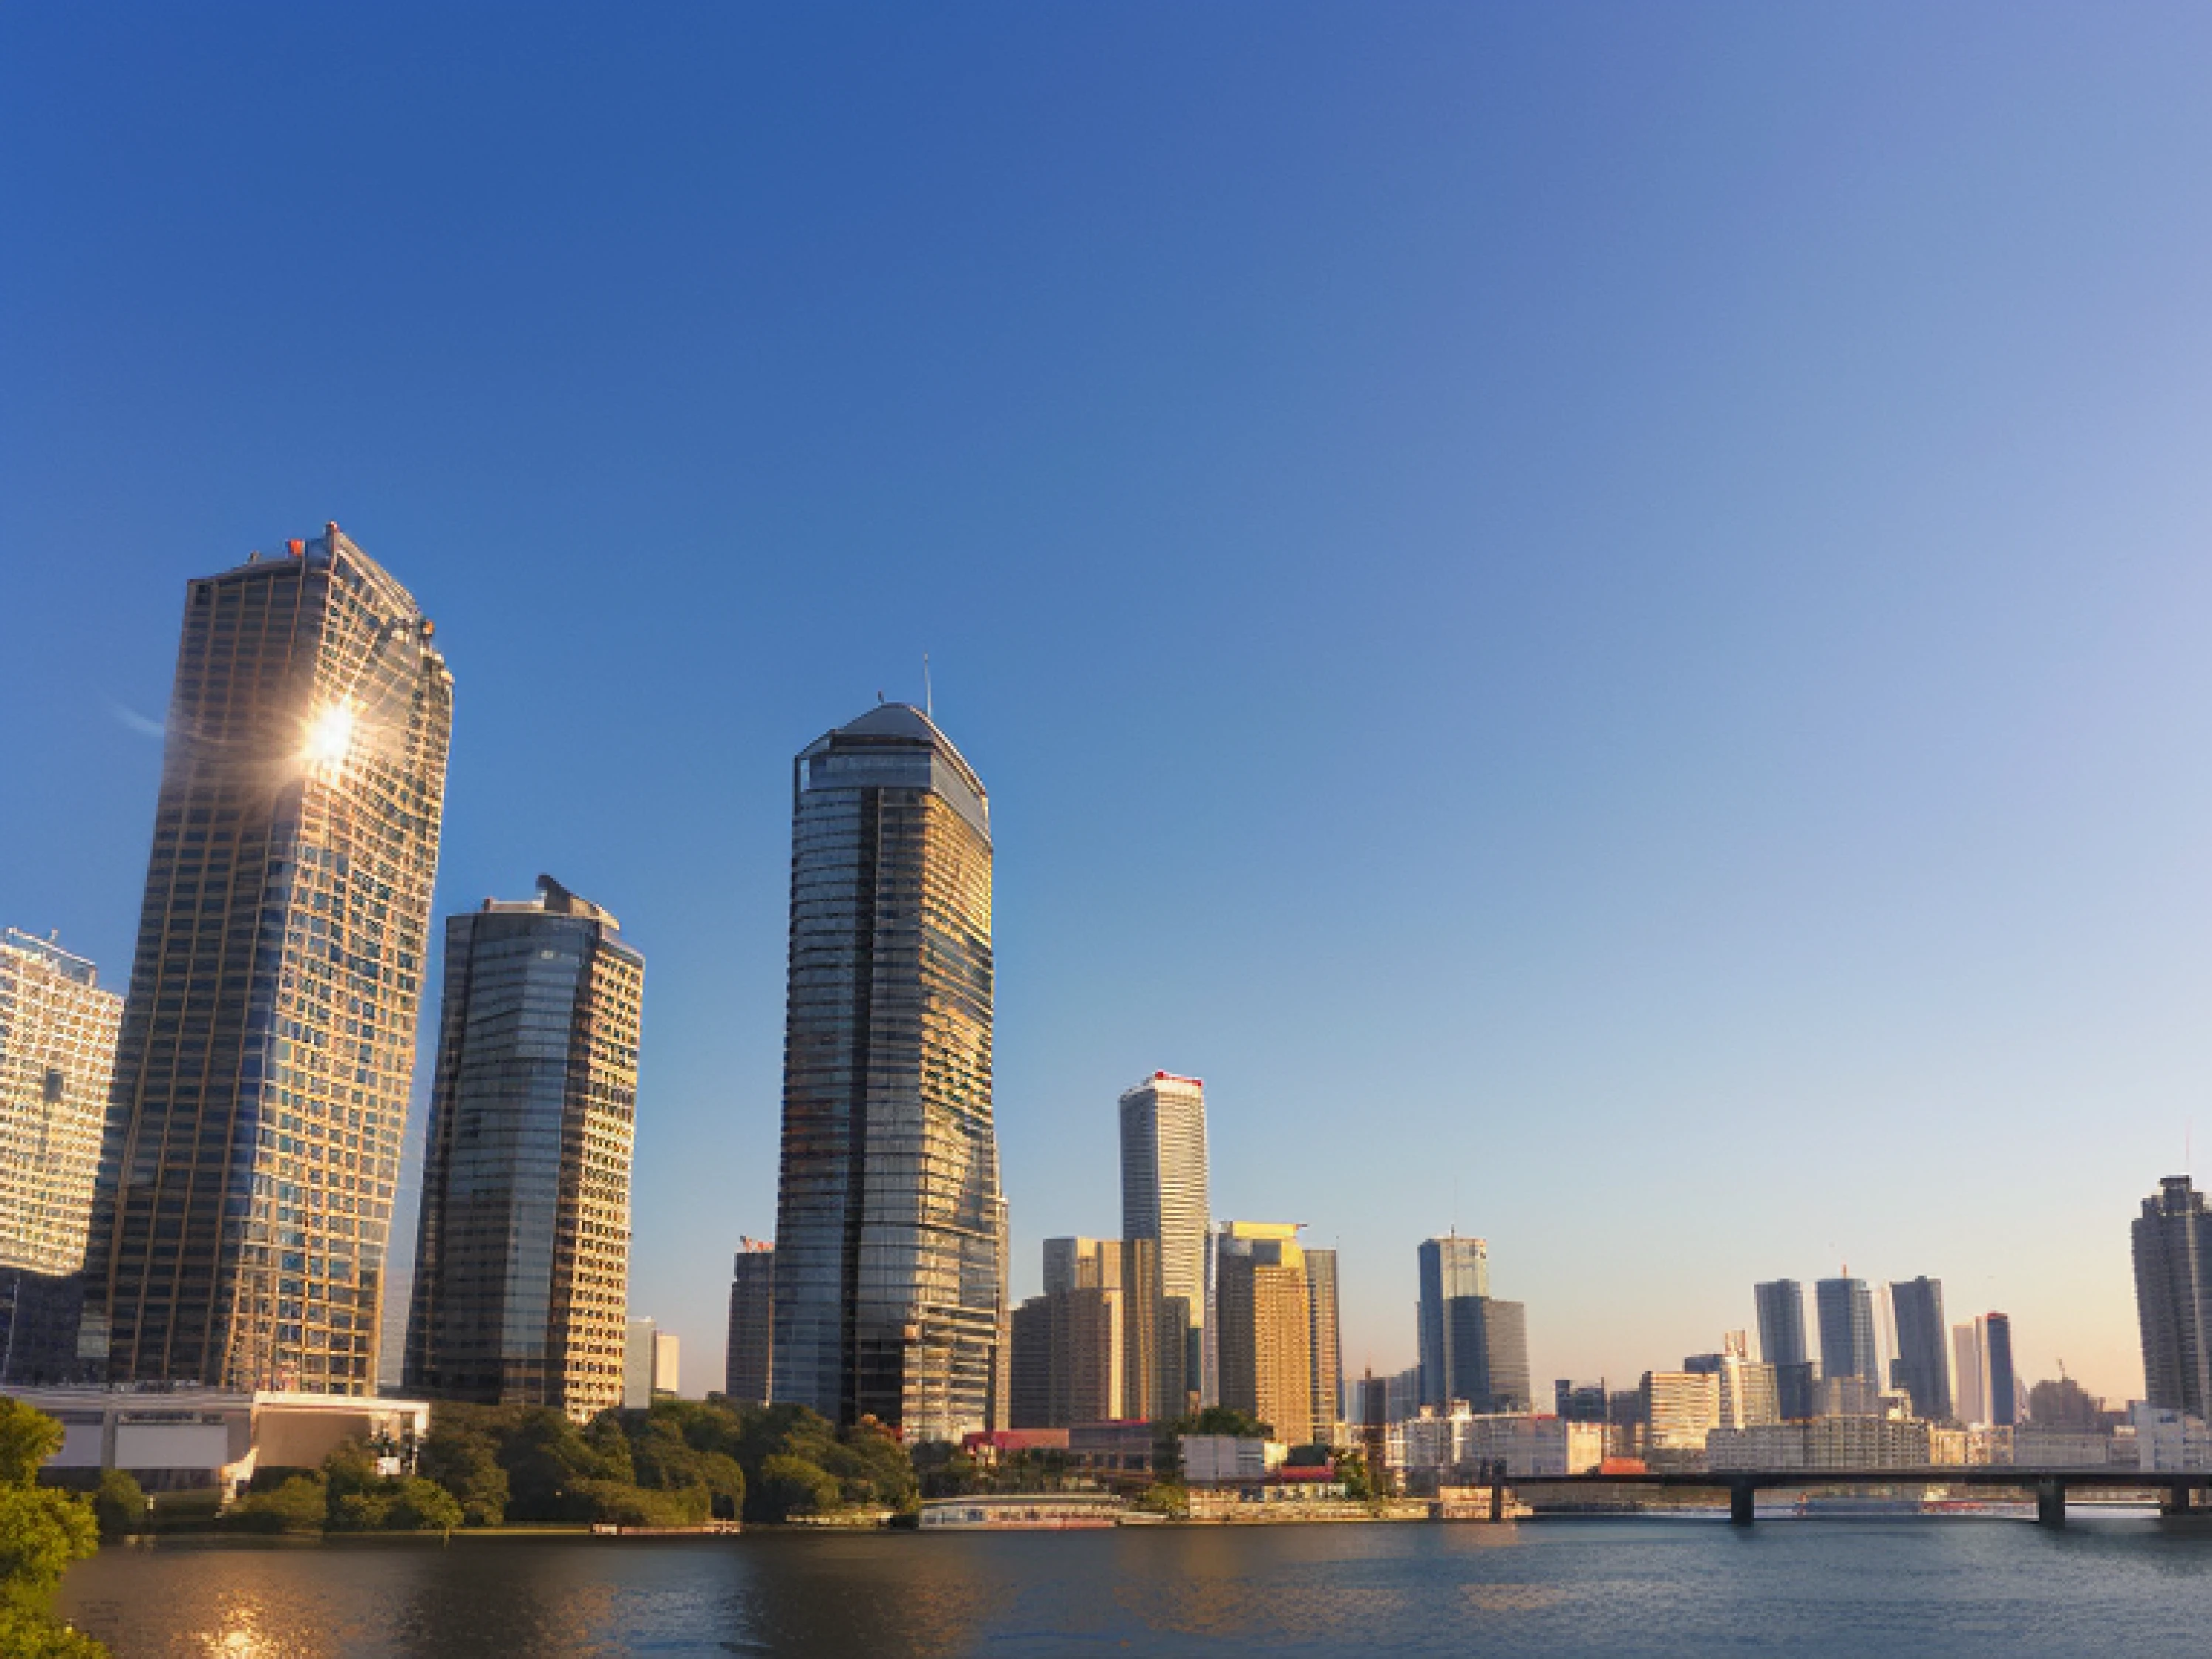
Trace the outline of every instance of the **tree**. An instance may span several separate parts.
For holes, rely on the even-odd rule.
[[[434,1531],[447,1534],[464,1522],[463,1505],[442,1486],[427,1479],[414,1477],[399,1481],[388,1501],[385,1524],[395,1529]]]
[[[329,1516],[328,1503],[322,1479],[315,1474],[296,1474],[270,1489],[251,1492],[231,1507],[226,1518],[232,1526],[248,1531],[299,1533],[321,1530]]]
[[[450,1407],[441,1407],[434,1429],[422,1443],[418,1457],[418,1472],[446,1491],[460,1506],[463,1526],[497,1526],[505,1520],[509,1495],[508,1474],[498,1464],[496,1440],[475,1420],[447,1421]]]
[[[137,1533],[145,1522],[147,1505],[145,1496],[138,1482],[126,1470],[107,1469],[102,1474],[93,1503],[98,1527],[103,1537],[122,1536]]]
[[[752,1483],[759,1519],[779,1522],[794,1516],[823,1513],[838,1507],[842,1491],[836,1480],[820,1467],[799,1457],[780,1454],[767,1457],[762,1463],[758,1479]]]
[[[92,1505],[82,1498],[35,1484],[40,1468],[62,1445],[63,1431],[59,1422],[13,1399],[0,1398],[0,1650],[16,1659],[100,1659],[108,1650],[55,1619],[51,1607],[63,1573],[70,1563],[97,1553],[99,1532]]]

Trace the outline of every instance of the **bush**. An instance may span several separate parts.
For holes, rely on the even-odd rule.
[[[402,1480],[390,1498],[384,1524],[395,1529],[449,1532],[464,1523],[464,1508],[455,1498],[434,1481],[418,1477]]]
[[[110,1468],[103,1473],[93,1500],[96,1521],[102,1537],[116,1537],[136,1534],[144,1526],[147,1516],[147,1502],[142,1487],[127,1471]]]
[[[778,1522],[795,1516],[823,1513],[839,1507],[842,1490],[836,1480],[819,1466],[798,1457],[778,1454],[764,1459],[754,1489],[757,1496],[757,1509],[762,1519]]]
[[[294,1474],[271,1490],[252,1492],[234,1505],[226,1517],[230,1524],[242,1530],[271,1533],[304,1533],[321,1530],[329,1517],[330,1508],[321,1477],[310,1474]]]
[[[652,1490],[612,1480],[583,1482],[582,1492],[592,1506],[591,1519],[598,1522],[633,1527],[686,1527],[702,1524],[708,1518],[710,1498],[703,1486],[668,1490]]]

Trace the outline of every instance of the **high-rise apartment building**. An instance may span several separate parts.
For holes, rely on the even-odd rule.
[[[332,525],[319,538],[188,585],[149,864],[88,1249],[82,1352],[104,1354],[113,1381],[176,1379],[362,1395],[375,1389],[386,1249],[407,1110],[451,720],[452,680],[414,598]]]
[[[2205,1197],[2186,1176],[2162,1179],[2159,1191],[2145,1200],[2132,1227],[2132,1249],[2148,1404],[2203,1418],[2212,1417],[2212,1216],[2208,1216]]]
[[[1960,1423],[1969,1425],[1987,1424],[1991,1421],[1980,1321],[1962,1322],[1951,1328],[1952,1375],[1954,1384],[1954,1409]]]
[[[1524,1304],[1486,1296],[1462,1296],[1448,1298],[1445,1306],[1446,1366],[1454,1401],[1462,1401],[1479,1414],[1527,1411],[1534,1405],[1528,1352]]]
[[[1119,1097],[1123,1239],[1157,1242],[1163,1299],[1181,1304],[1187,1340],[1180,1364],[1190,1387],[1196,1388],[1203,1370],[1203,1322],[1208,1299],[1207,1279],[1209,1213],[1207,1150],[1203,1083],[1201,1079],[1158,1071]],[[1170,1416],[1181,1414],[1180,1404],[1163,1412]]]
[[[1453,1400],[1469,1398],[1464,1387],[1455,1390],[1449,1341],[1449,1302],[1460,1297],[1486,1297],[1490,1294],[1486,1240],[1463,1237],[1455,1232],[1424,1241],[1419,1248],[1418,1362],[1420,1369],[1422,1403],[1448,1410]]]
[[[1329,1433],[1346,1414],[1339,1307],[1337,1252],[1333,1249],[1306,1249],[1304,1252],[1308,1283],[1310,1321],[1310,1347],[1311,1374],[1310,1387],[1315,1421]]]
[[[774,1317],[776,1399],[805,1404],[843,1424],[870,1415],[914,1440],[950,1439],[992,1426],[1000,1400],[1006,1237],[993,1115],[992,844],[986,793],[976,774],[921,710],[885,703],[811,744],[795,760],[788,993]]]
[[[0,938],[0,1268],[52,1276],[76,1273],[82,1266],[123,1007],[121,996],[100,988],[94,964],[46,940],[9,928]]]
[[[1312,1391],[1311,1299],[1304,1251],[1296,1241],[1297,1224],[1223,1223],[1214,1236],[1215,1330],[1218,1405],[1251,1413],[1271,1426],[1276,1439],[1298,1444],[1327,1438],[1333,1425],[1316,1424]]]
[[[1808,1358],[1802,1286],[1796,1280],[1784,1279],[1755,1285],[1754,1291],[1761,1361],[1778,1368],[1803,1363]]]
[[[652,1317],[631,1316],[625,1321],[622,1406],[631,1410],[650,1407],[655,1385],[657,1323]]]
[[[1823,1378],[1831,1382],[1852,1376],[1862,1380],[1869,1392],[1878,1394],[1886,1382],[1876,1350],[1872,1290],[1866,1280],[1845,1276],[1817,1281],[1815,1293]]]
[[[773,1367],[774,1244],[744,1237],[736,1252],[730,1297],[724,1394],[732,1400],[745,1405],[764,1405],[771,1397]]]
[[[621,1403],[643,957],[622,939],[615,915],[541,874],[531,901],[494,901],[447,918],[440,1034],[426,1138],[417,1246],[405,1355],[404,1386],[436,1399],[557,1407],[580,1421]]]
[[[1941,1281],[1923,1276],[1913,1280],[1893,1282],[1890,1287],[1898,1328],[1898,1353],[1893,1365],[1892,1387],[1902,1389],[1910,1395],[1916,1416],[1932,1422],[1946,1422],[1954,1416],[1946,1348],[1947,1328],[1944,1319]]]
[[[100,988],[93,963],[46,940],[10,929],[0,937],[0,1387],[79,1381],[78,1330],[83,1305],[81,1279],[122,1011],[122,998]]]
[[[1761,1360],[1773,1369],[1778,1411],[1784,1420],[1798,1420],[1816,1415],[1817,1372],[1808,1356],[1802,1285],[1793,1279],[1779,1279],[1754,1285]]]
[[[2009,1318],[2004,1313],[1993,1311],[1978,1319],[1988,1389],[1989,1423],[1994,1426],[2015,1427],[2018,1413],[2018,1387],[2014,1364]]]

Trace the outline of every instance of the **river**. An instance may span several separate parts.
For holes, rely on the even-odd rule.
[[[1139,1529],[1059,1534],[759,1534],[735,1539],[605,1540],[567,1537],[320,1544],[177,1542],[110,1551],[70,1571],[63,1611],[127,1659],[686,1659],[695,1656],[787,1656],[802,1659],[951,1659],[963,1655],[1403,1656],[2063,1656],[2193,1650],[2212,1628],[2212,1522],[2081,1520],[2059,1532],[2012,1520],[1779,1520],[1739,1530],[1706,1518],[1632,1518],[1487,1526],[1398,1524]]]

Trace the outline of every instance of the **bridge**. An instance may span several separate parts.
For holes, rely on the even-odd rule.
[[[2039,1524],[2063,1527],[2068,1492],[2161,1492],[2161,1511],[2169,1516],[2210,1513],[2197,1498],[2212,1487],[2212,1471],[2149,1471],[2118,1468],[2042,1468],[2002,1465],[1974,1465],[1896,1468],[1676,1471],[1507,1478],[1493,1490],[1511,1489],[1643,1486],[1729,1492],[1730,1523],[1746,1527],[1754,1522],[1754,1497],[1760,1490],[1888,1486],[1941,1486],[2033,1491]]]

